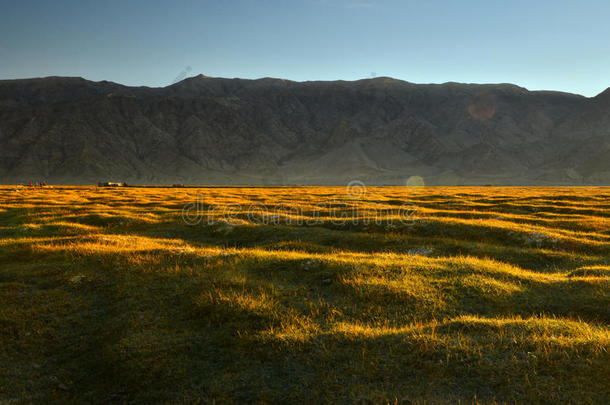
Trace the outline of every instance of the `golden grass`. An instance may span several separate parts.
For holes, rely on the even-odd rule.
[[[280,403],[610,403],[610,188],[430,188],[370,187],[364,195],[349,195],[343,187],[255,188],[134,188],[58,187],[45,189],[2,186],[0,192],[0,403]]]

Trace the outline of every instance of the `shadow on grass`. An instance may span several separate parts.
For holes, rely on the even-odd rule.
[[[559,319],[581,300],[592,308],[605,304],[586,285],[580,286],[525,286],[523,293],[507,295],[509,312],[474,290],[470,307],[464,287],[454,290],[455,304],[436,313],[428,307],[408,320],[408,312],[417,312],[423,302],[388,289],[368,296],[346,282],[354,269],[318,263],[304,270],[302,260],[263,260],[220,255],[216,257],[178,256],[154,250],[122,255],[60,251],[49,253],[24,248],[15,255],[3,249],[0,255],[5,282],[21,283],[20,299],[3,294],[3,324],[12,323],[11,332],[0,335],[12,377],[24,382],[5,389],[4,398],[33,402],[58,401],[81,403],[174,401],[178,402],[280,402],[299,401],[352,403],[366,398],[374,402],[401,399],[452,402],[459,400],[540,401],[548,399],[604,402],[609,398],[603,376],[608,374],[609,357],[584,324],[582,336],[569,321],[554,320],[551,330],[542,322],[531,327],[516,321],[507,324],[466,320],[446,321],[463,315],[471,307],[473,315],[483,312],[489,317],[544,312]],[[386,327],[435,322],[440,326],[395,331]],[[583,293],[556,306],[548,299],[576,294],[578,289]],[[359,325],[376,325],[371,333],[359,331]],[[387,278],[400,270],[383,270]],[[560,341],[565,337],[576,337],[573,343]],[[374,267],[369,269],[371,276],[379,276]],[[331,284],[322,283],[323,277],[333,279]]]

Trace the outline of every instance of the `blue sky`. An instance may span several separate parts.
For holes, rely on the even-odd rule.
[[[389,76],[417,83],[440,83],[450,81],[477,83],[511,82],[531,89],[561,90],[593,96],[610,86],[610,5],[609,1],[519,0],[505,1],[439,0],[303,0],[298,2],[270,0],[227,0],[167,2],[154,1],[0,1],[0,79],[56,75],[84,77],[93,80],[109,80],[129,85],[166,86],[185,73],[189,76],[201,73],[211,76],[252,78],[279,77],[294,80],[351,80],[375,76]]]

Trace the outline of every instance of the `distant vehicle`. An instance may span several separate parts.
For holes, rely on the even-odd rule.
[[[121,182],[99,182],[98,185],[98,187],[126,187],[128,186],[127,183]]]

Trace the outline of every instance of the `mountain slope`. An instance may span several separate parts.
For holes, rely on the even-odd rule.
[[[403,184],[410,175],[422,175],[428,184],[607,184],[610,180],[610,125],[610,91],[591,99],[561,92],[532,92],[511,84],[483,85],[463,84],[419,85],[389,78],[343,82],[296,82],[268,78],[256,80],[211,78],[200,75],[164,88],[129,87],[109,82],[93,82],[78,78],[52,78],[0,81],[0,182],[9,183],[41,179],[63,183],[89,183],[104,180],[120,180],[138,183],[252,184],[341,184],[356,178],[369,184]]]

